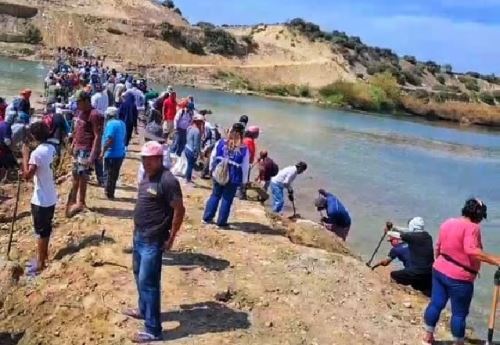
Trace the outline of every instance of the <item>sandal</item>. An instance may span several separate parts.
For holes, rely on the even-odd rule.
[[[35,259],[33,259],[26,264],[26,275],[32,278],[36,277],[37,276],[41,273],[41,268],[37,260]]]
[[[123,310],[122,313],[123,315],[131,317],[138,320],[143,320],[144,318],[144,316],[142,315],[138,309],[130,308]]]
[[[161,341],[162,337],[161,336],[157,337],[149,333],[145,332],[138,332],[129,339],[134,343],[139,344],[144,344],[157,341]]]

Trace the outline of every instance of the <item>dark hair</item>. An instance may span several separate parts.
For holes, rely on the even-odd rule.
[[[470,219],[474,223],[479,224],[483,219],[487,219],[487,206],[480,200],[475,198],[471,198],[465,202],[465,204],[462,210],[462,216]]]
[[[30,126],[30,132],[36,141],[41,142],[45,142],[50,136],[50,130],[49,128],[45,123],[40,121],[35,121],[37,122],[33,122]]]
[[[239,122],[247,124],[249,120],[248,116],[246,115],[242,115],[239,120]]]
[[[304,162],[300,162],[296,164],[296,168],[299,170],[306,171],[307,169],[307,164]]]

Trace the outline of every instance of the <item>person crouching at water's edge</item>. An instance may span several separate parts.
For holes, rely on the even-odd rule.
[[[320,195],[316,200],[315,205],[318,211],[326,210],[327,216],[322,218],[321,221],[326,229],[334,233],[345,241],[349,232],[351,224],[351,218],[348,211],[337,197],[321,189],[318,191]]]
[[[204,223],[212,223],[218,209],[219,209],[217,224],[220,227],[227,227],[231,208],[237,189],[243,181],[247,181],[249,169],[249,150],[243,142],[244,127],[239,123],[235,123],[229,133],[228,139],[219,140],[216,144],[211,156],[210,165],[212,170],[213,184],[213,188],[212,193],[206,204],[203,219]]]

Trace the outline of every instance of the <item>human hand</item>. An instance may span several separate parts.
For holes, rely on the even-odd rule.
[[[170,239],[164,242],[163,250],[168,251],[173,247],[174,239],[172,236]]]

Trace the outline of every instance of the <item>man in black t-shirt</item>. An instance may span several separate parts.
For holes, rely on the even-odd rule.
[[[429,297],[432,286],[432,267],[434,262],[433,241],[431,235],[424,230],[424,220],[420,217],[415,217],[409,221],[407,229],[395,228],[390,229],[386,228],[386,232],[393,237],[399,238],[408,245],[410,256],[410,260],[409,267],[406,267],[402,270],[390,272],[392,280],[399,284],[411,286],[415,289],[420,291]]]
[[[145,175],[139,185],[137,200],[134,213],[133,270],[138,290],[138,309],[124,310],[125,314],[132,317],[145,320],[145,331],[136,333],[131,340],[138,343],[161,340],[162,332],[160,313],[160,287],[163,251],[171,248],[182,223],[185,212],[181,188],[177,179],[167,170],[163,169],[163,146],[157,142],[151,141],[145,144],[141,151]]]

